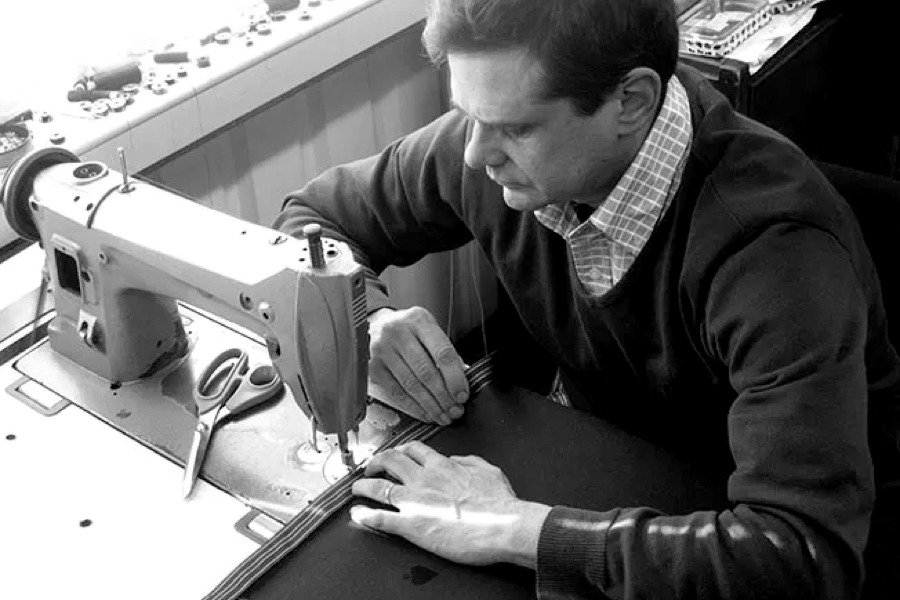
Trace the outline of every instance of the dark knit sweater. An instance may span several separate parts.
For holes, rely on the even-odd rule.
[[[618,507],[602,513],[555,506],[542,529],[538,552],[538,595],[545,598],[606,595],[629,598],[852,598],[857,594],[876,485],[866,419],[874,414],[895,433],[900,395],[898,357],[886,338],[885,317],[874,269],[850,210],[801,151],[777,134],[733,112],[725,100],[692,71],[678,71],[690,97],[695,136],[681,185],[672,205],[623,279],[600,300],[589,296],[578,282],[565,240],[538,223],[532,213],[512,211],[502,201],[501,188],[463,163],[463,150],[471,125],[455,111],[390,146],[381,155],[328,171],[289,198],[275,226],[296,235],[307,222],[321,222],[329,235],[351,240],[360,257],[377,273],[390,264],[408,265],[427,253],[455,248],[474,238],[482,246],[532,336],[557,360],[574,406],[611,420],[674,451],[728,468],[729,509],[666,517],[649,508]],[[374,280],[369,287],[370,311],[390,303]]]

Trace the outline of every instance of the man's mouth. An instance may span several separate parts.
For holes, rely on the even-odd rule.
[[[503,187],[511,190],[515,190],[524,189],[526,186],[520,184],[503,182],[503,181],[496,182]]]
[[[526,187],[526,185],[514,182],[509,182],[498,178],[489,172],[488,171],[488,176],[496,183],[503,187],[513,190],[522,189]]]

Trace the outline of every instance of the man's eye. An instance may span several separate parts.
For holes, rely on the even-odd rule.
[[[518,126],[509,126],[503,128],[503,133],[508,137],[514,138],[518,138],[526,136],[531,131],[531,127],[527,125],[520,125]]]

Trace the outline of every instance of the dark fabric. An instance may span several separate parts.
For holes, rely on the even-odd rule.
[[[598,511],[638,503],[673,512],[724,507],[727,503],[724,477],[680,460],[604,421],[559,406],[532,392],[491,384],[472,399],[464,417],[432,438],[427,444],[446,454],[476,454],[503,468],[517,494],[543,503],[576,505]],[[365,530],[351,522],[345,507],[321,527],[304,545],[277,564],[242,596],[248,600],[342,599],[355,600],[445,600],[528,599],[535,595],[534,572],[509,565],[478,568],[450,563],[401,539]],[[381,507],[367,500],[358,499],[353,502]]]
[[[544,525],[538,559],[539,596],[550,598],[596,588],[616,597],[805,598],[854,598],[863,578],[862,560],[876,491],[867,427],[867,405],[882,407],[881,415],[897,415],[899,367],[897,354],[888,342],[885,316],[874,268],[851,211],[815,166],[792,144],[776,133],[733,112],[726,100],[692,71],[678,71],[691,99],[695,136],[678,195],[626,276],[601,299],[590,298],[576,278],[565,241],[538,223],[532,214],[508,210],[497,185],[462,163],[470,123],[453,111],[372,158],[331,170],[289,198],[275,225],[294,234],[307,222],[322,222],[327,231],[353,239],[359,253],[377,273],[390,264],[410,264],[426,253],[454,248],[474,238],[486,252],[522,321],[548,354],[559,363],[565,385],[576,407],[611,421],[690,460],[729,473],[729,509],[668,516],[650,508],[622,505],[611,520],[609,512],[573,512],[558,506]],[[881,451],[898,460],[892,437],[871,445]],[[587,530],[595,536],[572,551]],[[883,422],[885,436],[898,425]]]

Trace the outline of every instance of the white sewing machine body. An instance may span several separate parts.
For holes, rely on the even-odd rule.
[[[58,314],[50,328],[52,349],[107,380],[122,383],[146,377],[184,356],[188,345],[175,300],[182,300],[250,330],[265,339],[272,362],[304,411],[323,432],[344,435],[364,418],[368,345],[364,275],[346,245],[325,241],[316,258],[310,244],[216,211],[144,182],[122,181],[102,163],[57,162],[67,158],[61,149],[44,149],[22,159],[9,172],[7,204],[23,203],[28,180],[33,180],[28,207],[47,255],[47,264]]]

